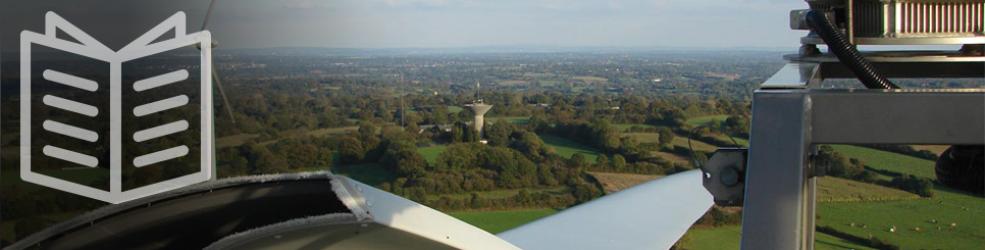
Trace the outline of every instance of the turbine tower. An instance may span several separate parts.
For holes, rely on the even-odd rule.
[[[484,124],[484,116],[492,107],[492,105],[485,104],[480,97],[479,92],[480,85],[477,81],[476,85],[476,89],[475,98],[472,103],[464,105],[465,107],[473,111],[474,115],[474,119],[473,124],[480,138],[481,138]]]

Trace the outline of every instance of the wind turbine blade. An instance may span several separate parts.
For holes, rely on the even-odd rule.
[[[220,78],[217,73],[215,65],[213,62],[212,67],[212,76],[216,84],[216,86],[221,97],[225,108],[230,120],[232,124],[236,123],[234,115],[230,104],[223,88]]]
[[[559,213],[499,234],[500,237],[524,249],[668,249],[713,205],[713,198],[702,185],[701,172],[697,170],[691,170],[642,184],[563,211]]]
[[[459,249],[520,249],[507,242],[483,230],[441,212],[415,202],[361,183],[343,176],[335,176],[337,184],[334,188],[340,199],[358,216],[364,215],[378,225],[412,234],[425,239]]]

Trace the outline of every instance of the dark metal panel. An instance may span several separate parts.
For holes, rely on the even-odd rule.
[[[742,227],[742,249],[813,249],[813,208],[809,206],[814,193],[813,183],[808,180],[806,164],[810,145],[809,130],[811,107],[811,101],[805,90],[761,90],[754,93],[752,125],[749,156],[746,175],[746,191]]]
[[[816,144],[985,144],[985,90],[978,90],[974,92],[952,92],[946,91],[924,92],[900,92],[836,90],[824,91],[812,90],[809,94],[814,103],[813,114],[812,141]]]
[[[894,62],[890,63],[882,62],[872,62],[877,71],[890,78],[925,78],[929,75],[939,78],[980,78],[985,77],[985,63],[981,62]],[[822,78],[856,78],[855,74],[850,71],[843,65],[837,62],[826,62],[821,64],[821,74]]]

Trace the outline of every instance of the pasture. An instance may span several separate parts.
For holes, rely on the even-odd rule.
[[[710,250],[733,249],[739,249],[741,227],[737,225],[732,226],[712,227],[694,227],[690,229],[685,237],[687,238],[683,244],[685,249],[694,250]],[[874,249],[869,247],[860,245],[834,236],[822,233],[815,233],[815,249],[820,250],[848,249],[865,250],[869,250]]]
[[[907,200],[871,202],[819,203],[817,211],[819,216],[818,225],[829,226],[841,231],[865,237],[870,235],[884,239],[905,249],[976,249],[985,244],[985,199],[945,187],[935,183],[935,197]],[[878,169],[926,177],[934,178],[933,161],[856,146],[834,145],[836,150],[848,156],[862,160],[869,166]]]
[[[589,162],[596,162],[600,153],[598,150],[583,144],[561,137],[550,135],[539,135],[542,140],[549,146],[553,148],[557,154],[565,158],[569,158],[576,153],[580,153],[585,156],[585,159]]]
[[[660,178],[662,176],[654,175],[635,174],[623,173],[590,172],[588,173],[601,184],[606,194],[614,193],[631,187],[640,184]]]
[[[827,177],[819,177],[816,183],[816,198],[818,202],[845,202],[870,201],[914,200],[920,198],[918,195],[897,189],[835,177],[825,176]]]
[[[512,210],[490,211],[465,211],[449,212],[450,215],[458,219],[494,234],[499,233],[518,226],[528,223],[537,219],[551,215],[558,211],[547,207],[542,209],[530,209]]]
[[[859,159],[865,162],[866,165],[876,169],[885,170],[905,174],[911,174],[917,176],[936,179],[934,167],[934,162],[927,160],[900,154],[863,147],[848,145],[831,145],[834,149],[847,157]]]
[[[499,199],[513,197],[517,195],[521,189],[497,189],[499,190],[479,191],[473,192],[483,198],[490,199]],[[525,189],[531,194],[540,193],[544,193],[558,195],[562,195],[570,193],[569,188],[565,186],[558,186],[556,187],[526,188]],[[451,199],[467,199],[471,198],[471,192],[461,192],[463,193],[441,194],[428,194],[427,196],[428,200],[436,200],[441,198],[439,197],[447,197]]]
[[[434,164],[438,156],[444,151],[447,146],[443,145],[433,145],[431,146],[423,147],[419,147],[417,150],[422,156],[429,164]]]
[[[645,128],[657,128],[657,126],[647,124],[631,123],[620,123],[618,124],[613,124],[613,126],[619,130],[624,132],[634,127]]]
[[[822,177],[818,182],[817,225],[831,227],[837,230],[864,238],[876,237],[905,249],[978,249],[985,243],[985,207],[985,199],[935,184],[935,196],[931,198],[919,198],[912,194],[895,189],[831,177]],[[850,157],[860,159],[872,168],[933,178],[933,162],[909,156],[856,146],[834,145],[834,149]],[[738,225],[712,228],[691,228],[686,245],[689,249],[734,249],[738,247],[739,237]],[[816,249],[869,249],[854,243],[829,235],[816,233]]]
[[[707,124],[714,122],[718,122],[725,121],[728,117],[728,115],[707,115],[705,116],[700,116],[691,118],[686,121],[687,124],[693,126],[699,126]]]

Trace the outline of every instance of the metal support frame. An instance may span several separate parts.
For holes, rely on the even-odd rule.
[[[810,158],[815,146],[821,144],[985,144],[985,89],[939,90],[830,90],[808,89],[825,78],[826,71],[820,63],[790,63],[782,69],[754,93],[750,147],[745,182],[745,198],[742,227],[741,249],[814,249],[815,186]],[[953,77],[977,77],[985,70],[985,63],[979,63],[978,71],[969,75],[955,73]]]

